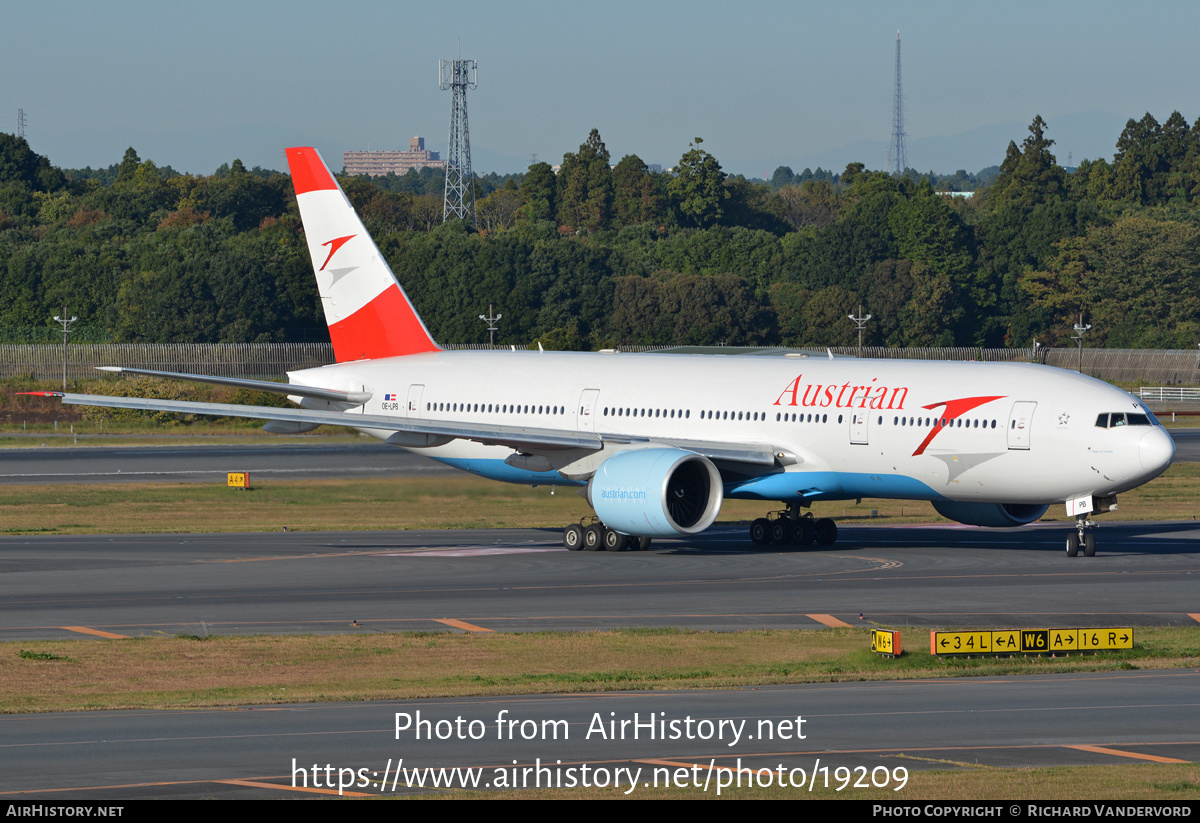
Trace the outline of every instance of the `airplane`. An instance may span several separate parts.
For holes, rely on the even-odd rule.
[[[1095,555],[1094,515],[1116,509],[1116,495],[1158,477],[1174,459],[1174,441],[1147,407],[1127,392],[1081,374],[1036,364],[881,360],[825,357],[444,350],[437,344],[315,147],[296,147],[286,153],[336,360],[335,364],[290,372],[286,383],[115,367],[109,370],[285,393],[298,409],[43,392],[65,403],[264,419],[266,431],[300,433],[326,424],[348,427],[477,475],[510,483],[579,487],[596,514],[595,523],[565,526],[562,543],[570,550],[646,549],[654,538],[696,535],[715,523],[725,498],[781,502],[784,509],[750,524],[749,537],[755,545],[831,545],[837,540],[837,523],[805,511],[816,501],[874,498],[928,500],[944,518],[975,526],[1014,527],[1037,521],[1053,504],[1064,503],[1076,526],[1066,539],[1066,555]]]

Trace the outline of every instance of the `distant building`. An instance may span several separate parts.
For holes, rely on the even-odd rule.
[[[404,175],[410,170],[419,170],[426,167],[442,169],[445,165],[436,152],[425,150],[423,137],[412,137],[407,151],[384,150],[378,151],[348,151],[343,153],[343,162],[345,173],[351,175],[385,176],[390,173]]]

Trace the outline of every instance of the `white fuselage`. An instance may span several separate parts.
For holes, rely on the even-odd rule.
[[[740,474],[737,466],[722,466],[726,496],[771,500],[875,497],[1011,503],[1050,504],[1082,495],[1106,496],[1140,485],[1165,470],[1174,454],[1173,442],[1159,424],[1098,428],[1100,413],[1147,413],[1127,392],[1073,372],[1030,364],[657,354],[490,351],[429,353],[340,364],[291,373],[293,383],[372,393],[369,403],[346,411],[478,424],[594,432],[639,449],[649,443],[680,441],[766,445],[780,457],[776,468]],[[504,463],[514,450],[459,440],[417,452],[494,479],[537,484],[578,482],[578,474],[518,470]],[[394,433],[363,428],[383,440]]]

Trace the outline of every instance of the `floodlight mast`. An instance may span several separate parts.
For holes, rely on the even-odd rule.
[[[866,323],[873,318],[871,314],[862,315],[862,307],[860,303],[858,316],[852,314],[847,317],[856,324],[858,332],[858,345],[857,356],[862,357],[863,337],[863,331]]]
[[[502,315],[494,313],[493,305],[489,303],[489,311],[488,315],[479,315],[479,319],[483,320],[488,325],[489,337],[489,347],[494,347],[494,335],[498,328],[496,324],[502,317]]]
[[[1093,327],[1091,324],[1084,325],[1082,313],[1078,323],[1073,327],[1076,334],[1071,337],[1078,341],[1078,370],[1082,375],[1082,345],[1084,334]]]
[[[52,319],[62,326],[63,339],[62,358],[62,385],[64,393],[67,388],[66,371],[67,373],[67,352],[68,336],[71,332],[70,326],[78,319],[76,316],[66,317],[67,312],[64,306],[62,316],[56,316]]]

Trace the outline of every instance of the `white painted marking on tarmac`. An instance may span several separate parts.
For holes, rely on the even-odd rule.
[[[476,547],[461,546],[444,549],[433,549],[413,552],[395,553],[387,553],[382,556],[401,557],[471,557],[566,551],[565,547],[539,546]]]

